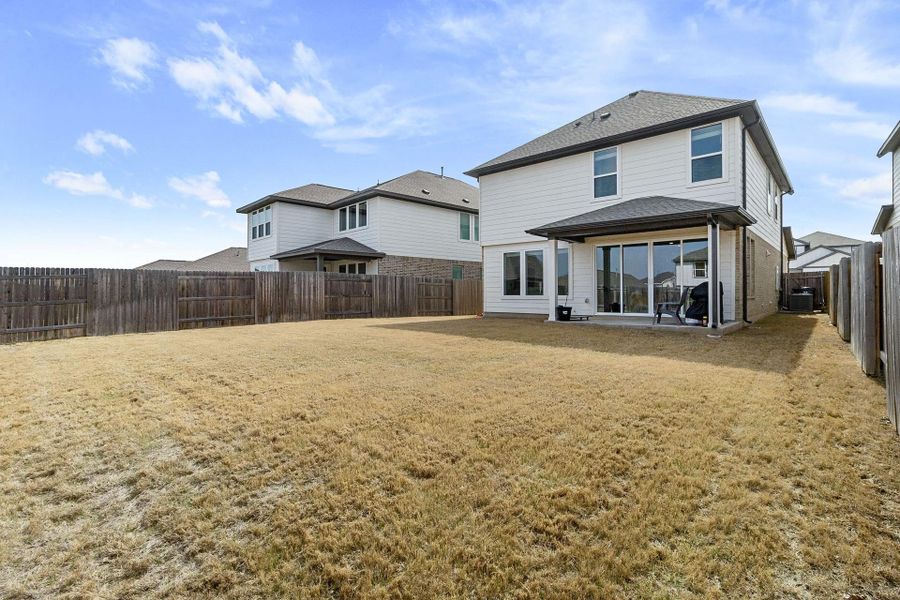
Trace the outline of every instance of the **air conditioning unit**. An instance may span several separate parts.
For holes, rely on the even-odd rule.
[[[814,308],[814,295],[810,293],[792,293],[789,297],[789,307],[790,311],[803,312],[813,312]]]

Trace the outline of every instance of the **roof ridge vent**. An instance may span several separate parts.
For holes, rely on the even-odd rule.
[[[604,120],[610,117],[612,113],[608,112],[604,112],[600,114],[600,119],[603,120]]]
[[[635,91],[628,94],[629,99],[630,98],[633,98],[639,94],[639,91]]]

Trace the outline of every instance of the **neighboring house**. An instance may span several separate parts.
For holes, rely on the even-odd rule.
[[[872,235],[879,235],[887,230],[900,225],[900,120],[877,152],[877,157],[881,158],[888,153],[892,153],[892,204],[882,206],[872,230]]]
[[[231,247],[193,261],[161,259],[135,268],[149,270],[210,271],[249,271],[250,267],[247,257],[247,248],[239,247]]]
[[[795,238],[794,243],[796,257],[789,264],[791,272],[814,272],[827,271],[833,265],[837,265],[843,257],[849,257],[853,248],[865,242],[860,240],[826,232],[817,231],[803,237]]]
[[[678,297],[683,290],[703,281],[724,289],[723,311],[711,310],[710,327],[725,321],[758,319],[777,310],[782,271],[793,248],[785,248],[786,229],[782,225],[782,196],[794,191],[756,102],[640,91],[630,94],[468,171],[480,181],[485,314],[547,315],[553,320],[557,303],[569,305],[577,315],[652,316],[657,302]]]
[[[416,171],[359,191],[317,184],[310,184],[266,196],[236,210],[248,216],[248,254],[252,270],[289,271],[321,271],[360,274],[384,274],[434,276],[460,278],[481,278],[481,261],[478,189],[460,180],[424,171]]]

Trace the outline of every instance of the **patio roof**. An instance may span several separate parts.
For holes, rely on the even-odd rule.
[[[754,224],[755,220],[747,211],[739,206],[719,203],[660,196],[651,196],[629,200],[557,221],[526,231],[526,233],[543,237],[582,242],[588,237],[702,226],[706,226],[708,219],[713,218],[726,227],[734,227]]]
[[[383,258],[385,254],[348,237],[342,237],[321,242],[275,254],[269,258],[276,259],[285,259],[292,258],[315,259],[320,257],[327,260],[337,260],[347,258],[368,258],[372,259]]]

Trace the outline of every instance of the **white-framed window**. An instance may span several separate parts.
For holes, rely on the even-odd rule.
[[[767,211],[769,215],[773,215],[774,209],[774,203],[773,182],[771,176],[767,176]]]
[[[695,278],[702,279],[707,277],[707,263],[704,261],[698,261],[693,263],[693,272]]]
[[[255,272],[272,272],[276,271],[276,263],[266,263],[264,264],[254,266],[252,270]]]
[[[271,205],[251,212],[249,216],[250,238],[252,240],[263,238],[271,235],[272,208]]]
[[[526,250],[507,252],[503,252],[503,296],[544,296],[544,252],[542,248],[535,250]]]
[[[571,285],[570,262],[570,249],[567,247],[558,247],[557,252],[557,295],[564,297],[568,296]]]
[[[367,201],[361,201],[361,202],[343,207],[339,209],[339,232],[358,229],[367,227],[368,221],[368,212]]]
[[[614,147],[594,152],[593,157],[593,186],[594,190],[593,194],[595,199],[612,198],[619,196],[618,174],[619,170],[618,151],[618,147]]]
[[[690,129],[690,179],[691,183],[722,180],[724,177],[723,123],[716,124]]]
[[[473,215],[469,213],[461,213],[459,215],[459,239],[465,241],[480,241],[480,230],[479,215]]]
[[[367,267],[365,262],[359,262],[361,263],[340,264],[338,267],[338,272],[346,274],[361,274],[363,275],[367,273]]]

